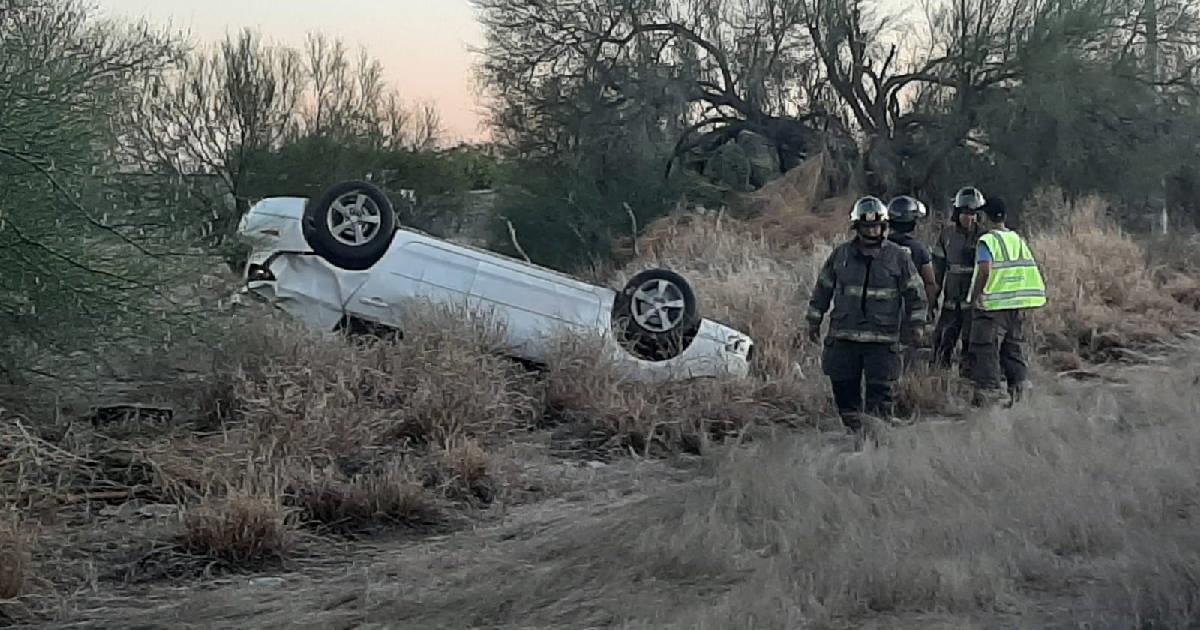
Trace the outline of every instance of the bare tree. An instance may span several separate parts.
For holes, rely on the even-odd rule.
[[[663,110],[672,123],[682,127],[675,153],[680,157],[694,150],[710,151],[747,130],[766,136],[779,153],[785,169],[813,150],[820,141],[817,122],[828,132],[838,121],[822,108],[821,92],[807,39],[799,28],[805,15],[803,3],[793,0],[624,0],[617,2],[578,0],[531,3],[516,0],[475,0],[489,39],[481,75],[501,102],[492,119],[500,133],[540,139],[527,150],[556,151],[573,135],[571,99],[616,108],[633,99],[676,106],[674,112]]]
[[[219,197],[205,187],[191,187],[191,191],[212,215],[204,228],[211,243],[219,245],[249,205],[243,190],[249,171],[254,168],[256,156],[275,147],[297,132],[297,105],[304,86],[299,58],[293,50],[265,45],[259,36],[248,30],[227,38],[213,49],[180,56],[175,70],[148,77],[142,99],[119,121],[123,142],[123,158],[135,167],[168,172],[182,180],[201,173],[217,178]]]
[[[443,130],[441,117],[439,112],[433,104],[425,103],[420,106],[410,130],[406,130],[402,128],[398,130],[393,128],[392,132],[397,137],[401,138],[404,145],[408,149],[421,151],[433,149],[442,136]]]
[[[181,181],[190,181],[201,175],[217,179],[218,187],[184,184],[196,204],[207,244],[221,247],[252,200],[246,189],[251,175],[266,168],[265,162],[283,146],[317,137],[339,146],[389,150],[399,148],[427,149],[434,144],[440,131],[436,110],[429,106],[415,116],[384,83],[382,66],[362,50],[354,61],[342,41],[311,33],[302,51],[267,43],[254,31],[244,30],[214,47],[180,53],[172,71],[148,78],[140,103],[121,118],[124,160],[140,169],[170,173]]]
[[[1116,79],[1146,82],[1138,69],[1145,47],[1145,0],[941,0],[926,2],[924,13],[914,20],[882,13],[877,3],[866,0],[805,0],[805,24],[826,77],[849,123],[863,136],[871,188],[883,192],[925,190],[946,167],[946,160],[971,143],[985,150],[987,140],[980,135],[980,115],[1057,64],[1078,63],[1102,69]],[[1173,78],[1155,82],[1180,87],[1195,70],[1195,9],[1173,2],[1176,12],[1169,28],[1176,37],[1173,60],[1178,72]]]

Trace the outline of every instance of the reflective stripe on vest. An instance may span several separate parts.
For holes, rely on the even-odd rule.
[[[829,336],[835,339],[863,343],[899,343],[899,333],[887,333],[872,331],[836,329],[829,332]]]
[[[991,270],[981,297],[981,308],[986,311],[1038,308],[1046,304],[1046,294],[1044,282],[1039,269],[1028,247],[1022,238],[1014,232],[994,230],[980,237],[980,241],[988,247],[992,257]],[[975,286],[978,274],[977,268],[972,277],[971,287]]]
[[[894,287],[874,288],[865,288],[865,296],[867,299],[884,300],[890,300],[900,298],[900,293],[898,289]],[[864,295],[864,290],[862,286],[855,286],[843,285],[842,292],[845,296],[862,299]]]

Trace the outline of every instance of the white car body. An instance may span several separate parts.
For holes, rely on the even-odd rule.
[[[663,361],[644,360],[627,351],[613,335],[610,320],[616,291],[586,283],[565,274],[474,247],[452,243],[400,226],[382,258],[363,272],[337,268],[312,251],[303,234],[301,221],[307,199],[303,197],[271,197],[257,202],[240,221],[239,233],[253,245],[246,269],[246,290],[317,329],[332,332],[347,315],[383,326],[398,327],[396,319],[406,300],[428,298],[437,303],[461,305],[491,313],[503,324],[509,355],[542,364],[557,333],[565,330],[602,335],[606,352],[622,366],[633,380],[665,381],[702,377],[747,376],[752,340],[746,334],[704,318],[693,340],[681,354]],[[249,270],[257,265],[270,270],[273,280],[250,279]]]

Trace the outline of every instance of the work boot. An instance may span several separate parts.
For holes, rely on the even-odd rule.
[[[985,409],[994,407],[1000,404],[1004,394],[999,390],[987,389],[983,389],[976,387],[971,402],[972,407]]]
[[[861,432],[863,428],[863,415],[859,412],[845,412],[840,414],[841,420],[848,433],[854,433]]]
[[[880,437],[889,427],[887,418],[871,414],[863,414],[862,421],[862,436],[860,448],[869,442],[876,448],[880,448]]]
[[[1009,400],[1006,406],[1007,408],[1011,408],[1021,401],[1027,391],[1027,384],[1022,383],[1015,386],[1008,387]]]
[[[847,435],[852,439],[852,451],[857,452],[862,450],[865,439],[866,428],[862,414],[855,412],[847,412],[840,415]]]

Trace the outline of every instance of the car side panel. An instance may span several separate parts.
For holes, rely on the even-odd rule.
[[[408,300],[419,300],[441,305],[461,306],[468,303],[470,289],[475,277],[476,260],[432,241],[409,238],[397,238],[384,256],[370,271],[371,277],[356,295],[348,307],[354,314],[369,320],[392,326],[399,326],[403,308]]]
[[[473,257],[450,248],[427,242],[413,242],[404,244],[401,249],[404,255],[399,258],[399,262],[413,265],[420,273],[416,293],[417,298],[427,298],[440,303],[464,304],[467,300],[476,276],[479,261]]]
[[[488,261],[481,261],[471,295],[479,301],[480,307],[492,313],[504,325],[508,343],[513,353],[531,360],[544,361],[556,336],[571,332],[596,332],[602,302],[596,293]]]
[[[611,291],[584,283],[558,273],[523,264],[495,254],[439,241],[408,232],[399,232],[394,250],[402,252],[399,256],[389,256],[385,267],[395,273],[405,273],[419,280],[413,295],[443,302],[450,300],[457,304],[465,304],[491,317],[505,328],[507,342],[513,354],[536,361],[544,360],[549,343],[557,333],[572,330],[597,331],[611,302]],[[395,271],[398,266],[406,266],[414,270],[409,272]]]

